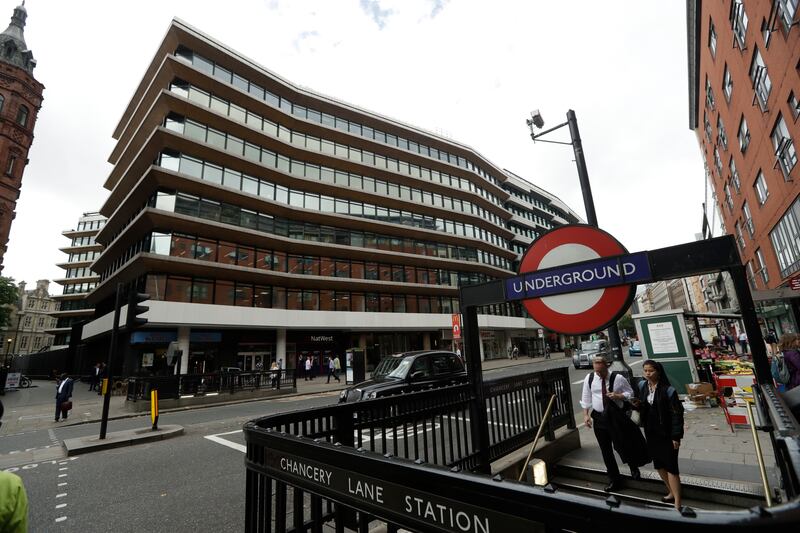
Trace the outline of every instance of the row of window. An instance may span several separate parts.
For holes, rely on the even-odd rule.
[[[66,274],[66,278],[75,278],[95,276],[96,274],[92,271],[90,267],[83,267],[79,268],[71,268],[67,269]]]
[[[71,246],[86,246],[95,244],[95,235],[85,236],[77,237],[73,238]]]
[[[64,285],[63,294],[79,294],[91,292],[97,286],[97,282],[88,282],[84,283]]]
[[[389,182],[383,180],[312,164],[287,157],[250,143],[245,143],[242,139],[177,115],[172,115],[166,119],[166,127],[194,139],[234,153],[269,167],[295,176],[353,188],[392,197],[471,214],[481,217],[501,227],[505,223],[501,217],[471,202]],[[228,170],[230,184],[223,179],[220,183],[236,189],[242,189],[241,173]],[[468,181],[456,178],[457,182],[452,182],[454,187],[468,189]],[[245,175],[245,179],[256,180],[258,179]],[[254,181],[251,186],[256,187]]]
[[[539,233],[535,230],[514,224],[510,223],[508,226],[510,230],[514,232],[515,234],[527,237],[531,239],[535,239],[538,237]]]
[[[203,106],[225,115],[238,122],[243,123],[268,135],[298,147],[364,164],[422,179],[470,191],[483,197],[499,206],[503,206],[501,199],[468,179],[387,157],[383,155],[327,140],[294,130],[252,112],[227,100],[181,80],[175,80],[170,85],[170,91]],[[227,148],[231,150],[236,150],[241,154],[244,141],[238,140],[237,146]]]
[[[88,302],[84,299],[77,299],[73,300],[64,300],[60,302],[59,311],[71,311],[88,309],[92,309],[93,305]]]
[[[91,230],[98,229],[98,230],[104,226],[107,220],[101,220],[91,220],[79,221],[77,229],[78,231]]]
[[[163,168],[217,184],[238,189],[281,204],[317,211],[347,215],[437,231],[484,241],[503,248],[508,248],[508,241],[494,233],[470,224],[351,200],[321,195],[290,188],[261,179],[252,178],[230,169],[209,162],[173,152],[163,151],[159,158],[158,164]],[[442,201],[442,207],[447,208],[444,201],[445,197],[437,195]],[[433,198],[431,193],[425,193],[425,199]],[[447,198],[449,202],[452,210],[452,199]]]
[[[499,187],[502,181],[463,157],[401,137],[322,112],[296,104],[228,70],[181,45],[175,52],[175,56],[186,61],[201,71],[241,90],[295,117],[314,122],[385,144],[451,164],[474,172]]]
[[[29,111],[28,107],[23,104],[18,104],[17,111],[15,119],[16,123],[23,127],[27,127],[27,123],[29,115]],[[0,92],[0,113],[2,113],[4,108],[5,100],[5,96]]]
[[[488,264],[510,271],[512,266],[509,260],[479,249],[385,235],[333,227],[275,217],[266,213],[247,210],[236,206],[182,193],[167,191],[159,191],[152,196],[147,205],[159,209],[204,219],[211,220],[294,239],[399,252]],[[105,280],[135,255],[140,252],[149,251],[149,247],[140,240],[115,259],[101,274],[101,280]]]
[[[19,348],[21,350],[26,350],[31,349],[35,350],[43,348],[44,346],[48,346],[51,344],[47,344],[50,338],[39,336],[35,336],[29,346],[29,336],[25,335],[20,337]]]
[[[69,263],[90,261],[94,261],[100,255],[101,251],[87,251],[89,252],[74,253],[70,253],[68,261]]]
[[[798,197],[770,233],[770,238],[775,251],[782,279],[800,270],[800,199]]]
[[[294,274],[439,285],[456,286],[480,283],[495,279],[481,273],[452,271],[440,269],[378,263],[326,257],[290,254],[282,251],[261,249],[235,243],[202,238],[188,235],[153,232],[144,238],[149,240],[149,251],[155,254],[228,264]],[[142,248],[148,249],[147,243]]]
[[[39,316],[37,320],[37,328],[53,327],[56,323],[56,319],[49,317]],[[32,327],[33,323],[33,317],[30,315],[26,315],[22,327],[24,328],[28,328]]]
[[[537,198],[536,196],[520,191],[517,189],[504,184],[503,188],[511,195],[523,200],[528,203],[550,214],[557,214],[555,208]]]
[[[531,211],[520,209],[512,205],[508,205],[507,209],[519,217],[524,218],[533,222],[547,229],[551,229],[553,225],[550,221],[540,216],[535,214]]]
[[[26,299],[25,305],[25,309],[32,309],[49,310],[52,300],[41,298],[30,298],[30,297]]]
[[[322,290],[301,290],[275,286],[259,285],[222,280],[204,279],[161,274],[148,274],[146,278],[145,291],[154,300],[191,303],[295,310],[373,312],[425,313],[448,314],[459,312],[459,298],[380,293]]]

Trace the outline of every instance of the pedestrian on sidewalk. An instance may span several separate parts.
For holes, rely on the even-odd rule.
[[[550,353],[551,355],[549,343],[545,342],[544,347],[545,357],[546,359],[550,359]]]
[[[56,397],[56,402],[55,421],[59,422],[60,415],[65,421],[68,417],[68,413],[72,408],[71,398],[73,391],[73,380],[65,373],[61,375],[57,388]]]
[[[273,361],[270,368],[271,374],[271,388],[275,389],[280,379],[280,368],[277,361]]]
[[[91,372],[90,379],[90,387],[89,391],[93,391],[97,388],[99,391],[99,385],[101,369],[99,361],[94,367]]]
[[[661,500],[666,503],[674,503],[675,508],[679,510],[681,506],[681,494],[678,455],[684,427],[683,406],[676,391],[671,385],[660,362],[646,359],[643,364],[643,374],[645,379],[639,382],[638,397],[631,402],[641,412],[640,423],[644,427],[648,450],[652,458],[654,466],[666,486],[668,493]]]
[[[724,334],[725,344],[727,347],[732,353],[732,354],[736,354],[736,350],[735,343],[733,336],[729,333]]]
[[[336,375],[335,361],[334,361],[333,357],[329,357],[328,360],[328,370],[327,383],[330,383],[331,375],[335,378],[337,382],[340,382],[338,375]]]
[[[312,368],[312,364],[310,356],[307,356],[305,363],[305,380],[308,381],[309,379],[313,379],[313,377],[311,373]]]
[[[512,359],[518,359],[519,354],[519,350],[517,346],[515,345],[513,345],[512,352],[511,351]]]
[[[783,363],[787,368],[789,372],[789,379],[785,386],[787,391],[800,386],[800,335],[794,334],[784,334],[781,338],[779,346],[783,356]]]
[[[625,376],[617,373],[609,373],[610,362],[602,355],[596,355],[593,360],[593,366],[594,372],[588,374],[584,380],[581,399],[580,403],[584,411],[584,423],[588,428],[592,428],[600,448],[609,479],[609,483],[604,491],[610,492],[620,488],[620,474],[614,453],[614,444],[621,441],[619,436],[615,439],[609,416],[613,405],[621,410],[623,400],[633,397],[633,391]],[[632,478],[638,480],[641,476],[638,466],[634,461],[629,464]]]
[[[748,339],[747,335],[745,331],[743,331],[738,335],[738,340],[742,350],[742,355],[744,355],[748,353]]]
[[[341,368],[341,364],[340,359],[337,354],[334,358],[334,376],[336,377],[337,381],[340,381],[339,376],[338,378]]]

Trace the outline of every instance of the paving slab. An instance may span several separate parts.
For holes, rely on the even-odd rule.
[[[105,439],[100,440],[98,435],[70,439],[66,439],[63,444],[68,456],[98,451],[108,449],[145,443],[182,435],[184,431],[184,427],[177,425],[165,425],[154,431],[150,428],[145,428],[107,433]]]

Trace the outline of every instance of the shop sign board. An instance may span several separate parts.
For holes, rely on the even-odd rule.
[[[544,234],[532,243],[520,262],[519,275],[505,280],[506,300],[520,300],[534,320],[549,330],[566,334],[586,334],[604,329],[614,322],[629,308],[634,296],[636,284],[652,280],[652,275],[647,251],[629,254],[625,247],[608,233],[592,226],[577,224],[561,226]]]
[[[19,387],[19,383],[21,378],[21,373],[13,372],[7,374],[5,386],[6,389],[15,389]]]
[[[271,476],[295,486],[305,487],[317,494],[356,505],[361,509],[369,509],[376,516],[386,519],[401,518],[404,523],[414,523],[419,530],[458,533],[469,532],[487,533],[506,531],[542,531],[541,524],[510,514],[495,511],[490,508],[469,504],[437,494],[433,494],[398,482],[391,482],[376,476],[365,475],[329,464],[265,447],[264,452],[264,466]]]
[[[461,339],[461,314],[452,314],[452,333],[453,339]]]

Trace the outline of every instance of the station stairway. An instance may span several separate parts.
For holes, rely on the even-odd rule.
[[[664,503],[661,499],[666,493],[666,488],[656,471],[642,469],[642,480],[634,480],[628,475],[622,474],[621,488],[613,492],[604,492],[608,479],[604,467],[597,464],[563,460],[550,467],[550,485],[559,491],[593,496],[606,501],[611,495],[628,504],[666,508],[674,507],[672,503]],[[682,498],[682,505],[695,509],[714,510],[738,510],[756,507],[765,503],[764,490],[762,485],[748,482],[733,481],[682,474],[681,478]]]

